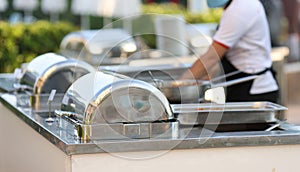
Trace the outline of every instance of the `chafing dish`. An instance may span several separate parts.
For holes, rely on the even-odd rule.
[[[47,110],[47,100],[52,89],[56,90],[53,106],[60,106],[61,100],[64,94],[70,85],[77,79],[82,76],[95,70],[92,66],[84,62],[72,59],[69,59],[63,56],[53,53],[46,53],[35,58],[30,62],[24,70],[19,82],[19,84],[15,84],[15,87],[18,91],[17,98],[18,96],[18,105],[25,106],[29,106],[33,109],[37,111]]]
[[[74,58],[78,59],[85,61],[94,66],[105,65],[109,65],[121,64],[125,62],[130,55],[134,53],[138,50],[138,46],[136,42],[132,37],[132,36],[122,29],[118,29],[114,28],[114,29],[89,30],[78,31],[70,33],[64,37],[60,45],[60,52],[64,55],[70,58]]]
[[[142,138],[165,137],[177,137],[178,133],[178,123],[175,119],[168,101],[164,95],[156,88],[150,84],[143,81],[133,79],[119,74],[103,72],[98,71],[81,77],[72,84],[65,94],[62,103],[61,111],[56,111],[56,115],[63,116],[77,124],[77,132],[80,139],[84,140],[97,139]]]
[[[288,109],[286,107],[270,102],[229,102],[224,104],[209,103],[191,104],[173,104],[172,109],[175,115],[181,124],[186,125],[210,125],[231,124],[235,124],[274,123],[278,122],[278,116],[280,116],[283,111]]]

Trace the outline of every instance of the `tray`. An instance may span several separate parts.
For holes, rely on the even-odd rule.
[[[240,124],[263,123],[267,123],[276,122],[281,112],[288,109],[286,107],[270,102],[229,102],[231,103],[219,104],[210,103],[190,104],[177,104],[171,105],[173,112],[181,124],[185,125],[210,124]]]

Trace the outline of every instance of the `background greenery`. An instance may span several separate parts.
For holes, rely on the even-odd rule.
[[[177,14],[184,16],[185,19],[187,23],[204,23],[219,22],[220,19],[223,11],[224,10],[220,8],[214,9],[208,9],[207,11],[196,13],[192,13],[187,10],[185,6],[177,4],[171,3],[164,3],[160,4],[154,3],[150,3],[152,4],[143,5],[143,13],[165,14],[174,14],[179,15]]]
[[[0,12],[0,73],[8,72],[12,72],[16,67],[20,67],[22,63],[31,61],[34,57],[47,52],[58,52],[60,43],[64,36],[69,33],[80,29],[80,16],[71,13],[70,6],[71,1],[68,0],[68,7],[66,12],[60,15],[60,22],[53,23],[49,22],[49,15],[45,14],[39,8],[32,13],[37,19],[37,21],[29,24],[22,23],[12,24],[5,21],[8,21],[11,14],[17,12],[23,14],[23,12],[13,10],[12,5],[12,1],[9,1],[9,8],[4,12]],[[144,14],[175,14],[183,15],[187,23],[199,23],[218,22],[222,13],[222,9],[209,10],[202,13],[192,13],[188,12],[185,6],[179,4],[165,3],[158,4],[154,3],[143,5],[142,10]],[[140,17],[136,18],[132,21],[133,27],[133,34],[142,34],[145,41],[148,46],[155,48],[155,35],[151,34],[154,32],[153,17],[150,15],[143,15]],[[101,29],[103,26],[103,17],[95,16],[90,16],[90,29]],[[117,22],[116,27],[120,27],[123,25]],[[116,18],[112,18],[113,22],[117,20]],[[150,34],[144,34],[145,33],[150,33]]]
[[[72,24],[64,22],[51,23],[47,21],[42,21],[42,20],[30,24],[26,24],[20,23],[12,25],[6,22],[0,22],[0,72],[12,72],[16,67],[20,67],[21,63],[30,61],[38,55],[43,54],[47,52],[57,52],[59,48],[60,43],[63,37],[68,33],[77,29]]]

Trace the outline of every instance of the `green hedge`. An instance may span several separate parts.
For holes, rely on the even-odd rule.
[[[28,62],[38,55],[48,52],[57,52],[62,38],[68,33],[79,29],[78,22],[79,17],[68,12],[68,21],[73,21],[73,24],[66,22],[51,23],[47,21],[40,20],[34,23],[26,24],[21,23],[12,25],[6,22],[0,21],[0,73],[7,72],[12,72],[16,67],[20,67],[21,63]],[[153,3],[143,5],[143,14],[180,14],[184,16],[187,23],[202,23],[219,22],[222,13],[222,9],[209,10],[203,13],[194,14],[187,11],[186,8],[180,5],[169,3],[157,4]],[[133,21],[133,34],[141,34],[142,36],[150,47],[155,48],[155,35],[151,34],[154,32],[153,20],[150,16],[146,16],[142,16]],[[103,21],[102,17],[92,17],[91,21],[91,28],[100,29]],[[46,16],[38,15],[36,13],[35,14],[38,19],[47,18]],[[11,11],[10,9],[4,17],[8,17]],[[66,19],[66,17],[62,17],[62,19]],[[142,33],[150,33],[150,34],[144,34]]]
[[[184,6],[173,3],[163,3],[159,4],[155,3],[150,3],[152,4],[147,4],[143,5],[143,13],[150,14],[148,13],[157,14],[178,14],[184,16],[186,22],[191,24],[196,23],[218,23],[221,17],[223,11],[224,10],[220,8],[214,9],[208,9],[207,11],[196,13],[192,13],[187,10]]]
[[[0,73],[8,72],[12,72],[16,67],[20,67],[22,63],[31,61],[35,57],[41,54],[49,52],[56,52],[59,50],[59,46],[62,39],[68,32],[74,31],[78,29],[70,23],[64,22],[51,23],[47,21],[38,21],[34,23],[28,24],[18,23],[20,24],[10,24],[6,22],[0,21]]]

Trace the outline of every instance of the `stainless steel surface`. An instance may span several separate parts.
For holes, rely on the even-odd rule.
[[[118,122],[135,122],[156,121],[172,119],[173,115],[171,109],[167,100],[163,94],[153,86],[145,82],[128,78],[128,77],[100,72],[91,73],[84,76],[75,81],[67,91],[63,100],[61,110],[73,112],[77,113],[83,124],[115,123]],[[92,83],[88,87],[86,83]]]
[[[0,75],[0,92],[13,92],[15,90],[13,84],[15,83],[15,79],[13,74],[12,73],[8,73],[4,74],[5,73],[1,74]]]
[[[120,152],[145,151],[154,151],[176,149],[182,150],[184,149],[215,148],[224,147],[222,148],[248,146],[265,146],[288,145],[300,144],[300,126],[298,126],[284,122],[281,126],[282,130],[264,131],[227,132],[214,132],[200,127],[198,128],[187,128],[179,127],[179,135],[177,139],[163,138],[139,139],[111,140],[93,140],[85,142],[82,142],[74,136],[74,124],[70,123],[63,118],[56,118],[56,120],[51,126],[44,121],[48,117],[48,113],[44,115],[37,113],[25,108],[21,108],[16,105],[16,97],[11,94],[2,94],[0,97],[0,101],[4,106],[12,111],[12,114],[6,114],[16,116],[34,130],[62,151],[68,155],[95,153]]]
[[[158,70],[150,69],[152,70],[144,70],[135,75],[134,78],[150,83],[157,88],[166,96],[170,103],[197,103],[201,97],[203,97],[205,91],[209,88],[210,88],[210,82],[208,81],[192,80],[179,80],[177,79],[166,71]]]
[[[74,82],[67,91],[63,99],[61,110],[76,113],[78,123],[78,131],[86,131],[79,134],[83,140],[98,137],[94,135],[98,132],[93,130],[98,130],[108,125],[111,125],[119,131],[123,128],[137,128],[133,125],[143,126],[143,128],[139,128],[140,133],[137,137],[153,136],[149,133],[155,133],[156,128],[162,128],[164,133],[173,122],[174,117],[169,104],[166,98],[160,91],[150,84],[139,80],[131,79],[127,77],[111,73],[105,73],[97,71],[98,72],[85,75]],[[160,121],[160,124],[144,124],[147,123],[154,123]],[[123,131],[123,135],[127,135],[129,134]],[[164,124],[166,127],[158,127]],[[114,139],[114,131],[111,135]],[[145,130],[147,127],[152,129]],[[89,86],[85,85],[90,82]],[[102,135],[105,139],[107,137]]]
[[[93,132],[90,135],[89,140],[97,141],[98,140],[116,139],[120,140],[133,139],[147,139],[151,138],[164,139],[174,139],[178,138],[178,122],[158,122],[156,123],[134,123],[122,124],[118,123],[112,124],[85,125],[77,125],[77,130],[84,130]],[[82,136],[76,136],[82,140],[86,140],[87,139],[82,139]]]
[[[251,80],[255,79],[259,76],[250,76],[232,80],[228,81],[225,80],[226,77],[231,76],[237,74],[236,72],[230,73],[220,77],[215,78],[209,81],[207,80],[178,80],[177,77],[167,71],[163,71],[162,69],[144,69],[136,74],[135,73],[134,78],[145,81],[150,83],[156,87],[161,91],[162,91],[167,98],[171,103],[198,103],[205,99],[205,92],[210,89],[215,88],[222,87],[226,87],[245,82]]]
[[[23,108],[29,108],[36,112],[48,112],[48,99],[50,95],[51,94],[40,94],[22,93],[18,93],[17,95],[16,93],[17,101],[17,105]],[[51,104],[51,109],[52,113],[55,109],[60,109],[61,107],[61,103],[64,96],[64,94],[62,93],[57,93],[54,97],[54,99],[52,103]]]
[[[18,99],[18,105],[24,107],[31,108],[36,111],[48,111],[47,100],[50,94],[51,90],[55,89],[57,93],[52,104],[54,110],[55,109],[60,108],[63,96],[66,91],[71,84],[77,79],[82,76],[95,70],[92,66],[86,63],[81,61],[68,59],[65,57],[52,53],[47,53],[37,57],[31,61],[25,69],[19,83],[15,83],[14,86]]]
[[[94,66],[105,65],[112,65],[126,63],[127,59],[132,53],[136,52],[138,48],[137,44],[131,35],[122,29],[118,29],[114,28],[114,29],[89,30],[78,31],[70,33],[64,37],[60,45],[60,52],[64,55],[70,58],[74,58],[82,60],[87,62]]]
[[[162,77],[155,74],[157,73],[152,71],[157,71],[165,73],[169,79],[170,78],[177,79],[184,71],[188,69],[189,65],[190,67],[192,65],[188,64],[187,65],[182,63],[180,64],[172,64],[171,58],[169,62],[168,60],[168,64],[149,65],[144,65],[147,64],[147,60],[146,63],[145,61],[143,66],[120,65],[116,66],[99,66],[99,70],[104,71],[110,71],[122,74],[130,77],[135,78],[143,72],[148,72],[150,69],[155,77]],[[155,58],[151,60],[159,61],[162,59],[155,59]]]
[[[65,57],[52,53],[47,53],[37,57],[30,62],[25,70],[20,82],[21,85],[26,85],[32,87],[32,94],[49,94],[52,89],[56,89],[58,93],[64,93],[73,82],[81,76],[96,70],[93,67],[82,61],[68,59]]]
[[[177,114],[177,118],[181,124],[189,125],[202,124],[207,124],[205,125],[214,124],[235,124],[258,123],[275,122],[278,120],[277,118],[283,111],[288,109],[285,107],[274,103],[268,102],[239,102],[235,103],[232,102],[224,104],[207,103],[193,104],[180,104],[176,105],[176,104],[171,105],[174,113]]]
[[[174,139],[178,138],[178,134],[179,124],[177,120],[169,121],[143,122],[127,123],[105,123],[93,124],[89,125],[83,124],[78,120],[78,114],[71,112],[56,110],[54,115],[58,117],[63,117],[67,120],[75,125],[76,131],[76,138],[83,141],[91,140],[96,141],[94,140],[123,139],[128,139],[155,138]]]
[[[214,88],[222,87],[226,87],[244,82],[257,78],[259,76],[248,76],[250,77],[246,77],[233,80],[225,82],[222,82],[214,84],[213,83],[209,81],[195,80],[173,80],[169,81],[157,80],[153,83],[158,89],[162,91],[171,103],[195,103],[200,102],[200,100],[205,98],[204,95],[207,90]]]
[[[24,108],[28,108],[37,112],[48,112],[48,99],[50,95],[51,94],[32,94],[32,92],[24,91],[26,92],[14,92],[15,95],[17,99],[17,102],[16,102],[18,106]],[[62,100],[64,95],[63,93],[59,93],[55,95],[54,98],[53,102],[51,104],[51,111],[53,111],[56,109],[60,109]]]
[[[162,91],[167,98],[171,103],[195,103],[199,102],[199,99],[204,96],[205,91],[211,87],[210,82],[206,81],[185,80],[175,80],[173,81],[165,81],[159,82],[159,84],[158,89]]]
[[[275,123],[277,124],[274,124],[270,127],[264,130],[267,131],[271,131],[276,128],[280,126],[280,123]]]
[[[258,76],[259,75],[253,75],[255,76],[250,76],[241,78],[228,81],[222,83],[218,83],[213,86],[214,88],[219,87],[227,87],[237,84],[252,80],[256,79]]]

